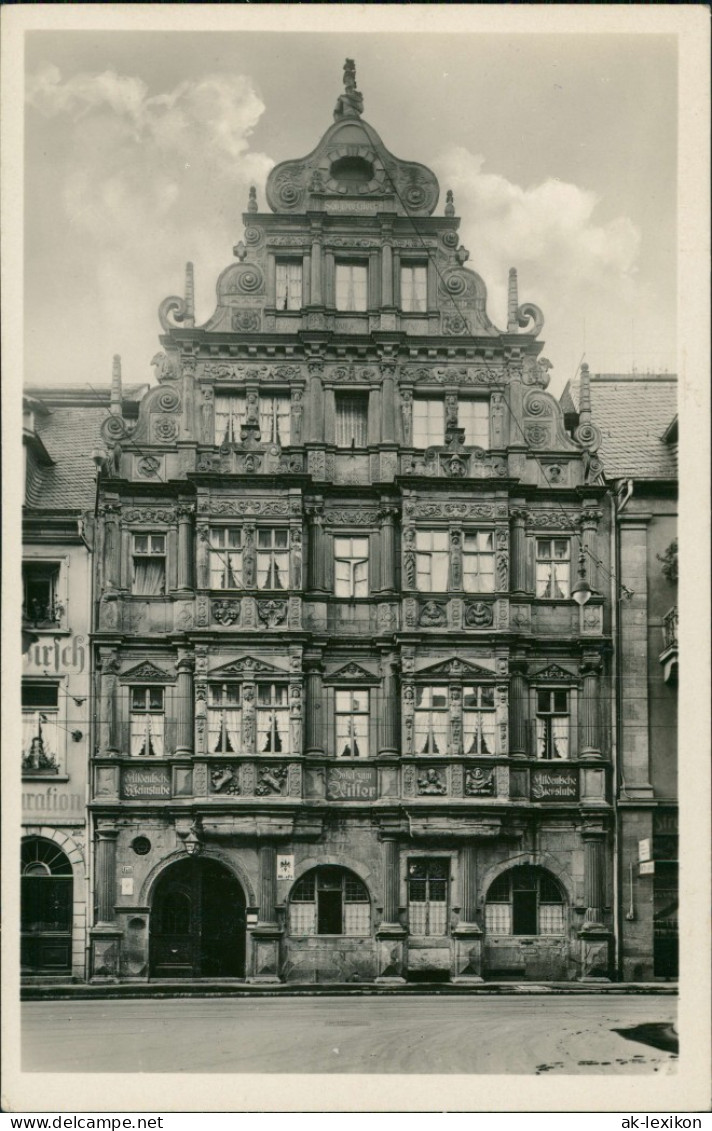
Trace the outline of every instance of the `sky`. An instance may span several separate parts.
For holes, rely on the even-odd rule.
[[[113,353],[121,354],[125,382],[152,381],[151,359],[159,347],[158,305],[168,295],[182,292],[185,261],[195,265],[197,323],[207,322],[215,307],[215,283],[241,236],[249,186],[254,183],[263,209],[265,177],[275,162],[306,155],[329,127],[346,57],[354,58],[367,119],[393,154],[429,165],[439,178],[441,213],[447,188],[453,189],[469,266],[482,275],[488,290],[488,313],[496,325],[505,327],[507,270],[518,268],[520,302],[533,301],[544,311],[543,352],[553,363],[551,390],[559,393],[584,357],[595,373],[676,370],[677,50],[673,34],[452,34],[229,31],[49,31],[26,34],[24,357],[27,384],[108,383]]]

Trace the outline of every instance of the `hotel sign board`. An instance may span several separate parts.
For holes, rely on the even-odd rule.
[[[331,767],[327,768],[326,789],[326,797],[330,800],[355,801],[368,801],[377,799],[377,771],[375,766],[365,766],[363,767]]]
[[[566,769],[558,768],[536,769],[531,770],[531,778],[530,793],[532,801],[552,802],[578,800],[579,792],[579,782],[577,770],[571,769]]]

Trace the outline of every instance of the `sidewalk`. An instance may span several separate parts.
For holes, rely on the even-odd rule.
[[[677,983],[553,982],[489,982],[462,984],[420,982],[401,985],[379,985],[375,983],[298,983],[258,985],[230,979],[197,981],[155,980],[137,983],[76,983],[22,984],[20,994],[21,1001],[52,1000],[230,997],[243,998],[257,997],[342,996],[416,996],[424,994],[442,996],[541,995],[547,994],[562,995],[658,995],[677,996]]]

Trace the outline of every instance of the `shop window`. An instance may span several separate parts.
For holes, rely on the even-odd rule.
[[[210,684],[208,688],[208,752],[213,753],[239,753],[241,749],[241,729],[242,725],[241,704],[241,689],[239,684]]]
[[[246,402],[244,394],[215,395],[215,443],[218,445],[241,442],[241,430],[246,418]]]
[[[458,426],[465,430],[465,444],[482,448],[487,450],[490,444],[489,427],[489,402],[485,400],[458,399]]]
[[[444,444],[445,420],[443,399],[431,399],[415,398],[413,402],[413,448],[423,449],[431,446]]]
[[[336,737],[336,757],[350,757],[367,758],[369,754],[369,690],[335,690]]]
[[[570,595],[570,544],[568,539],[536,539],[536,596],[541,598],[556,599],[568,599]]]
[[[447,531],[419,530],[416,533],[416,579],[417,589],[422,592],[445,592],[448,587],[448,571],[449,555],[448,550],[449,536]]]
[[[425,312],[427,308],[427,264],[403,264],[401,268],[400,282],[401,308],[403,312]]]
[[[448,748],[449,710],[449,689],[445,686],[417,686],[415,704],[415,753],[424,755],[445,754]]]
[[[493,592],[495,587],[494,535],[492,531],[464,531],[462,545],[462,565],[463,587],[466,592]]]
[[[536,744],[536,753],[538,758],[548,760],[569,759],[570,718],[569,709],[569,693],[565,690],[556,690],[546,689],[537,691]]]
[[[493,755],[495,751],[495,692],[493,686],[464,686],[462,702],[463,710],[463,729],[464,751],[465,755]]]
[[[132,593],[144,596],[150,595],[155,596],[164,594],[166,581],[166,536],[162,534],[134,534],[133,539],[133,562]]]
[[[334,540],[335,596],[351,598],[368,596],[368,576],[369,540],[365,537],[336,537]]]
[[[338,311],[355,312],[367,311],[368,303],[368,269],[367,264],[355,263],[337,263],[335,268],[336,288],[336,307]]]
[[[256,557],[257,585],[258,589],[271,589],[281,590],[289,588],[289,531],[287,527],[281,528],[262,528],[257,529],[257,553]]]
[[[212,589],[240,589],[243,583],[242,558],[243,549],[242,542],[242,530],[238,527],[211,527],[209,535],[210,584]]]
[[[276,444],[282,447],[288,446],[290,442],[291,404],[289,396],[275,395],[260,395],[259,406],[260,441],[263,443]]]
[[[22,773],[24,777],[33,775],[58,774],[60,769],[58,747],[59,730],[58,721],[58,700],[59,688],[56,683],[46,683],[23,681],[22,688]]]
[[[55,562],[25,562],[22,567],[23,587],[23,595],[22,616],[23,622],[42,627],[59,626],[64,612],[64,607],[59,598],[60,572],[60,564]]]
[[[565,931],[565,903],[562,891],[557,881],[546,870],[524,865],[520,865],[500,875],[491,885],[487,893],[485,909],[485,923],[487,932],[496,935],[562,935]]]
[[[408,860],[408,884],[409,930],[412,935],[427,936],[445,936],[447,932],[448,908],[448,894],[450,863],[448,858],[422,858]]]
[[[362,448],[367,446],[368,440],[368,395],[353,393],[337,393],[335,398],[336,408],[336,446],[343,448]]]
[[[286,684],[257,683],[257,753],[284,754],[289,752],[289,719],[288,688]]]
[[[161,757],[164,753],[164,688],[155,686],[145,687],[130,687],[130,752],[132,756]]]
[[[275,273],[276,289],[276,307],[277,311],[292,310],[300,310],[302,306],[302,279],[303,269],[302,262],[298,260],[277,260]]]
[[[289,903],[290,935],[341,935],[362,937],[370,935],[370,903],[368,893],[362,882],[353,873],[338,867],[324,866],[307,873],[293,886]]]

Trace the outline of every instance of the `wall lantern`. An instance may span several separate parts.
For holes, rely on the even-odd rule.
[[[582,550],[579,555],[578,574],[578,579],[572,588],[571,595],[573,599],[581,608],[587,603],[592,595],[593,591],[586,577],[586,571],[585,556]]]
[[[194,822],[184,839],[184,845],[187,853],[191,856],[197,855],[201,850],[203,846],[202,840],[199,834],[200,831],[196,821]]]

